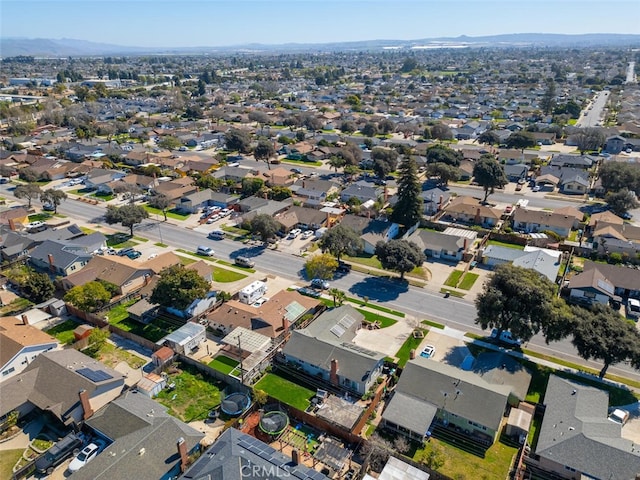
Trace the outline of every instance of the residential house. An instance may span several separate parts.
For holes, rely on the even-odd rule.
[[[20,234],[10,229],[8,225],[0,225],[0,253],[2,256],[2,260],[11,261],[27,256],[31,248],[33,248],[36,244],[33,239],[26,235]]]
[[[490,245],[482,251],[481,258],[481,262],[485,265],[492,267],[507,263],[520,267],[534,270],[546,277],[555,283],[561,264],[562,257],[561,252],[557,251],[530,246],[526,246],[523,250],[495,245]]]
[[[232,181],[238,183],[240,183],[245,177],[253,175],[253,171],[246,168],[225,166],[210,174],[215,178],[218,178],[227,181]]]
[[[74,480],[119,479],[129,478],[161,480],[178,477],[187,467],[189,462],[188,458],[200,450],[200,442],[206,435],[167,413],[167,408],[159,403],[134,390],[130,390],[101,409],[85,422],[87,427],[98,437],[107,439],[108,444],[100,454],[80,469],[72,474],[70,478]]]
[[[423,203],[423,214],[426,216],[432,216],[447,206],[450,200],[450,193],[437,187],[432,187],[424,190],[420,193]]]
[[[500,352],[488,351],[479,354],[471,366],[471,371],[478,375],[490,384],[497,385],[508,385],[511,389],[508,401],[509,405],[513,407],[518,407],[519,403],[524,401],[527,395],[532,378],[531,372],[526,369],[521,362],[505,352]]]
[[[516,182],[520,180],[525,180],[528,174],[529,170],[529,166],[519,163],[517,164],[509,164],[503,165],[504,172],[507,177],[509,181]]]
[[[605,254],[618,253],[629,258],[635,258],[640,252],[640,227],[630,224],[624,223],[620,224],[616,223],[610,224],[598,221],[592,230],[591,235],[594,245],[600,253]]]
[[[543,210],[532,210],[524,208],[516,208],[511,218],[514,230],[522,231],[529,233],[551,231],[562,237],[568,237],[571,231],[577,224],[576,217],[568,214],[560,214]]]
[[[371,182],[363,181],[358,181],[358,182],[351,184],[340,193],[340,198],[342,202],[349,203],[352,199],[356,199],[361,204],[370,200],[377,201],[381,198],[385,190],[370,183]]]
[[[239,197],[235,195],[231,195],[226,193],[220,192],[211,192],[211,199],[209,203],[212,206],[217,206],[221,208],[226,208],[230,209],[235,210],[235,206],[239,201]]]
[[[554,182],[558,186],[561,193],[570,194],[584,194],[588,192],[591,186],[589,172],[582,168],[569,167],[563,166],[549,166],[541,167],[539,176],[535,180],[536,185],[546,182]]]
[[[20,319],[12,316],[0,317],[0,383],[20,373],[40,354],[58,348],[59,344],[57,339],[45,333],[40,329],[30,325],[26,315]]]
[[[339,186],[335,183],[329,180],[311,179],[303,179],[297,181],[290,187],[293,193],[307,205],[314,207],[317,207],[328,200],[328,197],[339,191]]]
[[[536,132],[531,132],[537,144],[542,145],[554,145],[556,138],[556,133]]]
[[[41,270],[48,271],[52,274],[58,276],[66,276],[83,268],[92,258],[92,254],[83,246],[79,245],[62,243],[57,241],[47,240],[32,250],[29,257],[29,262],[35,267]]]
[[[634,480],[640,471],[640,452],[634,439],[625,437],[625,426],[608,418],[609,404],[609,395],[607,391],[550,374],[544,399],[545,410],[534,455],[530,455],[527,461],[556,478],[572,479],[576,478]]]
[[[589,169],[597,162],[597,158],[589,155],[555,154],[549,163],[549,166],[559,168],[575,168],[585,170]]]
[[[569,302],[589,306],[598,303],[607,305],[612,301],[621,299],[615,293],[615,287],[605,276],[602,272],[595,268],[581,272],[570,278],[567,288],[569,289]]]
[[[502,210],[486,206],[481,203],[478,199],[467,196],[458,196],[452,200],[445,209],[445,217],[456,223],[467,223],[479,225],[490,228],[496,225],[502,216]]]
[[[0,383],[0,418],[16,409],[22,417],[35,409],[50,414],[64,425],[77,427],[95,412],[119,396],[125,384],[123,375],[101,363],[74,349],[46,351],[37,356],[26,368],[23,372],[5,381]]]
[[[583,267],[585,272],[594,269],[598,270],[614,288],[614,294],[623,297],[640,298],[640,270],[623,266],[613,265],[593,262],[586,259]]]
[[[29,222],[28,218],[29,214],[28,210],[24,207],[19,207],[15,208],[8,208],[0,211],[0,225],[7,225],[12,230],[16,230],[21,228],[28,224]]]
[[[343,306],[326,311],[318,317],[306,328],[293,331],[291,337],[282,350],[282,362],[315,379],[320,379],[336,389],[355,393],[362,396],[374,385],[381,374],[385,355],[355,345],[352,341],[365,317],[354,308],[348,305]]]
[[[159,182],[156,178],[147,175],[129,174],[121,179],[120,181],[128,185],[136,186],[146,193],[154,189],[158,186]]]
[[[197,213],[199,211],[204,207],[209,206],[212,198],[213,191],[209,189],[204,189],[202,190],[190,193],[180,198],[176,205],[176,209],[189,214]]]
[[[263,176],[264,176],[266,180],[266,184],[269,186],[280,186],[285,187],[293,184],[295,180],[294,175],[291,171],[286,169],[287,168],[280,167],[263,172]]]
[[[118,170],[112,170],[97,168],[88,172],[84,181],[85,188],[90,189],[94,189],[101,193],[111,194],[113,193],[112,182],[120,179],[126,176],[126,173]]]
[[[605,141],[604,151],[608,152],[607,153],[615,155],[621,153],[625,148],[628,139],[623,137],[619,135],[613,135],[615,136],[608,137]]]
[[[467,253],[473,245],[478,233],[469,230],[455,229],[448,233],[422,229],[417,229],[406,239],[415,243],[425,254],[429,258],[458,262],[463,260],[463,256]]]
[[[164,195],[171,201],[175,201],[184,196],[198,191],[198,188],[195,184],[195,180],[191,177],[187,176],[167,181],[160,181],[158,185],[154,189],[154,193],[158,195]]]
[[[68,290],[76,286],[83,285],[89,282],[99,280],[107,282],[116,286],[118,294],[124,295],[135,291],[141,288],[149,282],[150,278],[155,272],[150,268],[145,268],[143,264],[134,261],[128,258],[114,255],[109,255],[105,256],[93,256],[82,269],[67,276],[60,282],[63,289]]]
[[[420,442],[435,428],[454,428],[468,436],[470,440],[485,446],[490,446],[495,440],[500,430],[502,421],[511,393],[512,387],[508,385],[490,383],[476,373],[418,356],[406,364],[392,397],[382,415],[382,426]]]
[[[287,232],[293,228],[298,228],[304,230],[316,230],[323,227],[327,224],[327,214],[320,210],[294,205],[289,209],[275,216],[275,219],[283,226],[282,231]]]
[[[595,213],[590,216],[588,228],[591,232],[602,226],[621,226],[624,224],[624,220],[620,217],[616,215],[612,212],[607,210],[607,211]]]
[[[251,478],[296,478],[302,480],[329,480],[327,476],[299,462],[299,457],[302,453],[297,450],[293,450],[292,457],[288,456],[258,439],[232,427],[225,430],[211,447],[201,455],[185,473],[180,476],[179,480],[223,479],[228,480],[242,480],[247,478],[249,470]]]

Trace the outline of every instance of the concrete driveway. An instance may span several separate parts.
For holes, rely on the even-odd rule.
[[[442,330],[435,328],[431,328],[416,353],[419,354],[422,349],[427,345],[431,345],[435,347],[435,353],[432,358],[433,360],[448,364],[456,367],[460,367],[463,361],[470,353],[461,335],[445,334]]]

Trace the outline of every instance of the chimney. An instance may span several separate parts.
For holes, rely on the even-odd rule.
[[[415,349],[411,349],[410,352],[410,359],[412,360],[416,358],[416,351]]]
[[[299,463],[299,453],[297,449],[293,449],[292,452],[291,457],[292,455],[292,461],[293,465],[298,465]]]
[[[480,213],[480,208],[478,207],[476,212],[475,219],[474,218],[475,223],[480,223],[481,218]]]
[[[286,318],[286,317],[283,316],[282,319],[282,328],[285,332],[288,329],[289,323]]]
[[[28,318],[26,314],[22,314],[21,317],[23,325],[29,325],[29,323]]]
[[[177,446],[178,454],[180,458],[180,469],[183,474],[187,470],[188,460],[186,443],[183,437],[180,437],[177,442]]]
[[[90,402],[87,391],[83,389],[79,391],[79,397],[83,411],[83,420],[87,420],[92,416],[94,412],[91,407]]]
[[[463,253],[466,253],[468,248],[468,238],[465,238],[464,240]]]
[[[52,254],[48,254],[48,258],[49,266],[51,272],[55,272],[54,257]]]
[[[387,203],[388,199],[388,189],[385,185],[383,192],[383,197],[385,204]]]
[[[335,385],[339,384],[338,376],[338,372],[339,368],[338,361],[337,359],[332,359],[331,362],[330,378],[330,382]]]
[[[11,231],[15,231],[16,229],[15,220],[13,219],[8,219],[8,221],[9,227]]]
[[[438,210],[439,212],[442,208],[443,201],[444,199],[443,200],[443,195],[440,195],[438,205]]]

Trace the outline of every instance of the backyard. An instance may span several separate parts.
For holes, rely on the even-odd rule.
[[[222,373],[227,375],[233,371],[239,364],[239,362],[231,358],[227,357],[223,355],[219,355],[210,362],[209,361],[208,366]]]
[[[63,345],[70,344],[74,342],[74,337],[73,332],[80,324],[73,320],[67,320],[51,328],[44,330],[44,332],[54,337]]]
[[[272,373],[267,373],[255,386],[256,389],[262,390],[272,397],[284,403],[303,411],[310,405],[310,399],[314,396],[316,392],[312,390],[297,384],[279,375]]]
[[[110,367],[115,368],[119,363],[124,362],[132,369],[138,369],[145,365],[147,361],[140,357],[120,348],[109,342],[105,342],[100,348],[100,349],[94,352],[92,351],[90,356]]]
[[[221,401],[220,392],[224,385],[208,379],[196,370],[185,365],[181,365],[179,369],[169,373],[168,384],[175,383],[175,388],[162,390],[155,399],[167,407],[170,413],[186,423],[197,420],[205,420],[212,409],[220,405]]]

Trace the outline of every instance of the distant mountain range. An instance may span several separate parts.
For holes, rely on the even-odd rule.
[[[588,34],[576,35],[524,33],[476,37],[463,36],[410,40],[376,40],[314,44],[291,43],[275,45],[261,44],[250,44],[210,47],[203,46],[185,47],[141,47],[106,44],[72,39],[50,39],[0,38],[0,54],[3,58],[21,55],[43,57],[94,56],[117,55],[146,55],[226,54],[236,52],[257,53],[339,51],[351,51],[397,49],[403,50],[436,48],[521,47],[533,46],[566,47],[606,46],[611,47],[640,47],[640,35],[628,34]]]

